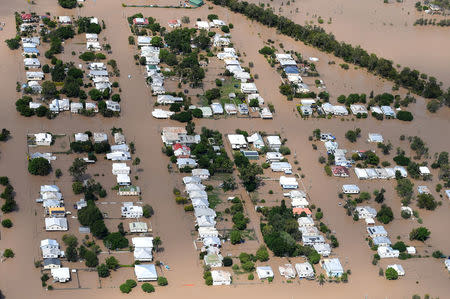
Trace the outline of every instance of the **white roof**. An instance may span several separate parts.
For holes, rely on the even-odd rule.
[[[295,264],[295,268],[300,278],[301,277],[309,277],[314,276],[314,271],[312,266],[309,262],[305,262],[303,263],[299,263]]]
[[[68,267],[62,267],[64,268],[59,268],[51,269],[51,274],[54,279],[59,281],[62,282],[68,281],[70,278],[70,272]]]
[[[131,182],[131,180],[128,174],[119,174],[121,173],[117,174],[117,183],[122,184],[130,184]]]
[[[275,135],[273,136],[267,136],[267,140],[270,146],[271,145],[281,145],[281,140],[279,136]]]
[[[211,275],[213,279],[213,281],[231,281],[231,274],[228,272],[221,270],[212,270],[211,273]]]
[[[59,243],[56,240],[52,239],[43,239],[45,240],[41,240],[40,245],[41,248],[44,247],[48,246],[59,247]]]
[[[247,144],[246,140],[244,135],[238,134],[229,134],[228,137],[230,143],[236,145],[246,146]]]
[[[381,142],[381,143],[383,142],[383,138],[381,134],[375,133],[369,133],[368,136],[368,141],[371,142],[378,142],[376,143]]]
[[[271,277],[275,276],[274,275],[272,268],[269,266],[259,266],[261,267],[256,267],[256,271],[259,278],[260,279],[265,279]]]
[[[301,217],[297,219],[299,227],[314,225],[314,220],[310,217]]]
[[[400,276],[406,275],[405,274],[405,272],[402,266],[398,264],[392,264],[394,265],[389,265],[388,264],[387,269],[391,268],[395,270],[398,274]]]
[[[297,182],[295,177],[291,177],[281,176],[279,180],[280,181],[280,185],[298,185],[298,182]]]
[[[422,175],[430,174],[431,173],[428,167],[424,166],[420,166],[422,167],[419,167],[419,170]]]
[[[153,237],[136,237],[132,238],[132,243],[135,248],[137,247],[152,248],[153,248]]]
[[[157,274],[156,269],[154,264],[145,264],[141,265],[135,265],[135,274],[139,282],[140,281],[144,281],[157,280]]]
[[[52,227],[55,226],[60,227],[59,230],[68,230],[68,226],[67,219],[65,218],[45,218],[45,224],[47,229]]]

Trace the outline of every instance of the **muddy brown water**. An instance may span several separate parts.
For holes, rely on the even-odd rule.
[[[0,288],[7,298],[78,298],[85,295],[94,298],[122,298],[118,286],[135,275],[131,268],[121,268],[99,284],[96,273],[80,271],[79,278],[82,289],[67,289],[78,285],[75,279],[67,285],[54,284],[57,290],[47,291],[41,287],[39,272],[32,263],[40,257],[39,242],[42,238],[51,236],[60,240],[63,233],[43,233],[42,209],[34,202],[40,185],[57,182],[66,198],[68,208],[79,198],[71,193],[71,182],[67,170],[74,156],[58,156],[52,167],[63,169],[64,176],[58,181],[51,175],[47,177],[32,177],[26,171],[26,134],[44,131],[69,134],[88,130],[108,132],[112,126],[123,128],[128,142],[134,141],[141,162],[142,173],[133,166],[133,175],[140,175],[137,183],[143,190],[143,202],[151,204],[157,213],[150,219],[155,234],[162,237],[164,250],[156,258],[169,264],[172,270],[163,272],[169,281],[169,286],[157,288],[155,295],[167,298],[179,296],[224,298],[257,296],[261,297],[298,298],[306,296],[314,298],[411,298],[412,294],[430,294],[444,299],[449,292],[449,275],[441,260],[426,258],[411,259],[406,261],[390,260],[382,261],[379,266],[371,266],[373,252],[366,245],[364,224],[353,222],[338,205],[337,195],[343,183],[358,183],[362,190],[386,189],[386,203],[393,208],[396,219],[386,227],[394,241],[397,235],[404,241],[417,246],[419,254],[426,255],[437,249],[447,252],[450,246],[447,235],[449,205],[447,200],[434,212],[419,211],[424,223],[433,233],[425,244],[407,241],[410,229],[419,225],[416,221],[400,219],[400,200],[395,194],[393,181],[358,182],[353,174],[346,180],[326,177],[317,160],[324,147],[318,143],[318,151],[313,150],[307,138],[316,127],[334,133],[345,148],[350,150],[370,147],[365,141],[369,132],[380,132],[396,146],[407,149],[407,143],[398,141],[400,134],[421,136],[429,147],[431,153],[449,149],[449,142],[443,133],[449,126],[449,111],[443,109],[436,114],[429,114],[422,99],[407,109],[414,113],[415,119],[410,124],[394,120],[378,122],[372,119],[350,121],[316,119],[302,120],[294,110],[294,102],[288,102],[278,92],[279,76],[257,52],[269,38],[305,55],[319,57],[318,69],[332,96],[332,103],[340,93],[389,91],[393,85],[361,70],[342,71],[336,66],[328,66],[327,60],[337,60],[285,37],[277,36],[275,32],[221,8],[209,10],[207,6],[190,11],[167,9],[122,8],[120,2],[98,0],[89,2],[79,11],[81,15],[93,15],[106,21],[107,29],[103,34],[108,38],[122,75],[118,80],[122,89],[122,113],[120,118],[106,119],[101,117],[87,118],[80,116],[60,115],[54,120],[20,117],[15,110],[14,103],[18,96],[15,90],[16,81],[23,81],[25,76],[19,51],[10,52],[4,43],[0,43],[0,53],[3,62],[0,72],[2,91],[0,127],[8,127],[14,137],[6,143],[0,144],[0,174],[9,176],[16,191],[19,210],[7,216],[13,220],[14,228],[1,230],[0,249],[12,248],[17,256],[0,264]],[[146,86],[140,67],[136,66],[133,59],[134,50],[127,42],[129,31],[125,17],[139,11],[156,18],[163,26],[171,18],[189,15],[192,23],[198,17],[205,18],[208,13],[216,13],[223,19],[236,25],[231,37],[237,49],[245,53],[244,63],[254,62],[253,74],[260,74],[256,83],[263,97],[275,105],[276,113],[273,121],[240,119],[201,120],[197,122],[197,130],[202,126],[220,130],[224,134],[239,128],[251,131],[279,132],[288,139],[287,144],[293,152],[289,161],[297,159],[305,177],[303,181],[313,203],[324,210],[324,222],[334,231],[341,244],[335,251],[345,269],[351,269],[350,283],[345,284],[327,283],[321,287],[317,282],[299,281],[289,284],[279,277],[277,266],[288,261],[284,258],[273,258],[267,263],[273,267],[276,277],[273,283],[248,282],[245,275],[241,275],[234,285],[227,287],[206,287],[202,278],[202,267],[192,241],[193,218],[173,202],[172,188],[180,183],[180,175],[170,175],[167,171],[168,159],[161,154],[161,141],[159,134],[162,127],[179,123],[153,119],[150,114],[155,100]],[[17,0],[0,6],[0,21],[8,23],[0,35],[2,40],[14,35],[13,12],[22,10],[43,13],[49,11],[54,15],[78,15],[77,10],[65,11],[50,0],[38,0],[38,5],[32,6]],[[109,161],[102,161],[88,170],[106,187],[109,194],[103,202],[120,202],[109,188],[114,184]],[[388,281],[378,275],[378,269],[392,263],[401,263],[406,271],[406,276],[396,281]],[[344,141],[345,132],[356,127],[362,128],[362,137],[357,144],[349,144]],[[100,209],[117,216],[119,205],[100,205]],[[122,264],[132,263],[131,252],[116,255]],[[139,287],[130,292],[129,297],[140,297],[144,294]],[[69,226],[76,229],[78,220],[69,218]],[[278,195],[281,191],[276,183],[269,186]],[[265,198],[269,185],[262,188],[260,198]],[[106,223],[111,230],[118,225],[117,221]],[[437,181],[425,182],[433,191]],[[302,258],[292,258],[291,263],[300,262]],[[255,249],[242,246],[242,251]],[[77,268],[83,268],[85,264],[80,263]]]

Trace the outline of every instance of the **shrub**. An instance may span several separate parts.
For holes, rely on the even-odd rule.
[[[392,247],[393,249],[398,250],[401,252],[405,252],[406,250],[406,246],[404,242],[400,241],[396,242]]]
[[[263,244],[257,251],[255,257],[256,255],[256,259],[262,262],[268,261],[269,259],[269,254],[266,247]]]
[[[151,293],[155,291],[155,289],[153,285],[149,283],[143,283],[141,287],[143,291],[147,293]]]
[[[413,114],[412,116],[411,112],[407,111],[399,111],[397,114],[397,119],[404,121],[412,121],[413,119]]]
[[[164,276],[159,276],[157,280],[157,284],[160,286],[164,286],[168,285],[168,281],[167,278],[163,277]]]
[[[232,258],[227,256],[228,257],[224,257],[223,260],[223,264],[225,267],[229,267],[233,265],[233,261]]]
[[[13,258],[15,255],[13,251],[11,250],[13,249],[5,249],[3,255],[6,258]]]
[[[7,228],[11,228],[13,225],[12,221],[9,219],[3,219],[1,223],[3,227]]]
[[[251,272],[248,276],[248,280],[254,280],[254,274],[252,273]]]
[[[425,227],[418,227],[420,228],[413,229],[410,233],[410,240],[416,240],[424,242],[430,236],[431,232]]]
[[[147,204],[143,206],[143,215],[145,218],[149,218],[154,214],[154,210],[153,210],[152,206],[151,206]]]
[[[385,275],[387,280],[394,280],[398,279],[398,274],[396,270],[392,268],[388,268],[387,270],[386,268]]]
[[[122,293],[126,293],[127,294],[131,292],[131,287],[130,287],[125,283],[121,285],[120,286],[120,290]]]
[[[230,234],[230,238],[231,244],[236,245],[234,244],[239,244],[242,240],[241,232],[238,230],[232,230]]]
[[[131,288],[133,288],[137,286],[137,285],[136,281],[132,279],[127,279],[129,280],[126,280],[125,284],[129,286]]]
[[[111,274],[110,273],[108,266],[104,264],[102,264],[97,267],[98,276],[101,277],[107,277]]]

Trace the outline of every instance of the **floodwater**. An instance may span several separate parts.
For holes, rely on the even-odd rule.
[[[338,1],[328,0],[295,0],[289,1],[281,0],[269,1],[251,0],[250,3],[269,5],[274,8],[276,13],[287,17],[299,24],[310,23],[321,26],[328,32],[332,32],[337,40],[346,42],[355,46],[359,45],[370,53],[392,60],[394,65],[399,64],[403,67],[409,67],[431,76],[435,76],[438,80],[443,82],[445,87],[450,86],[450,78],[447,66],[450,62],[450,54],[448,50],[450,46],[449,27],[429,26],[412,26],[418,18],[441,20],[449,16],[429,15],[423,12],[418,12],[415,7],[416,0],[405,0],[401,3],[391,0],[386,5],[382,0],[374,1],[342,0]],[[323,24],[318,24],[318,16],[324,20]]]
[[[9,176],[17,193],[18,211],[8,215],[15,225],[12,229],[1,231],[0,248],[12,248],[17,256],[0,264],[0,289],[7,298],[123,298],[117,286],[135,275],[130,268],[120,269],[99,284],[95,273],[80,272],[79,277],[82,289],[62,289],[47,291],[41,287],[39,271],[34,268],[33,261],[40,256],[38,244],[43,235],[61,237],[61,233],[42,234],[41,208],[33,202],[40,185],[55,182],[59,185],[70,204],[79,199],[72,195],[67,168],[74,156],[58,158],[52,166],[63,169],[64,175],[59,183],[52,174],[47,177],[32,177],[27,172],[25,134],[43,131],[69,134],[88,130],[106,132],[113,126],[123,128],[128,142],[133,141],[136,146],[136,156],[140,156],[142,172],[133,167],[133,175],[139,175],[138,185],[142,188],[143,202],[151,204],[156,211],[151,220],[154,234],[160,236],[165,250],[157,254],[157,258],[169,264],[172,270],[164,273],[170,282],[168,287],[157,287],[155,295],[161,298],[174,298],[178,296],[228,298],[232,297],[291,298],[410,298],[413,293],[444,297],[449,293],[449,275],[441,260],[430,258],[411,259],[407,261],[382,261],[380,266],[400,262],[406,270],[406,276],[396,281],[388,281],[378,275],[379,266],[371,266],[372,253],[365,242],[365,228],[361,222],[355,224],[338,205],[337,195],[344,180],[326,177],[317,160],[323,149],[319,143],[317,152],[313,150],[307,138],[315,128],[333,132],[345,148],[369,147],[364,141],[369,132],[380,132],[395,145],[407,149],[407,142],[400,143],[398,138],[400,134],[421,136],[432,153],[449,149],[448,139],[442,137],[442,128],[448,128],[450,116],[448,109],[442,109],[436,114],[428,114],[422,98],[409,108],[416,118],[410,123],[403,123],[395,120],[378,122],[372,119],[349,121],[317,119],[302,120],[294,110],[294,102],[288,102],[278,92],[279,76],[257,51],[263,46],[263,42],[269,38],[303,54],[320,58],[317,68],[332,95],[332,103],[340,93],[389,91],[393,85],[361,70],[342,71],[338,66],[328,66],[327,61],[335,59],[283,36],[221,8],[209,10],[207,6],[189,11],[169,9],[131,8],[123,9],[120,2],[103,0],[89,1],[81,10],[65,11],[57,6],[53,0],[39,0],[35,7],[18,0],[0,6],[0,21],[8,24],[0,34],[2,40],[14,36],[13,11],[52,12],[52,15],[92,15],[104,20],[107,28],[102,34],[106,35],[122,75],[118,80],[122,89],[122,113],[119,119],[87,118],[80,116],[60,115],[54,120],[20,117],[15,110],[14,103],[18,96],[15,90],[16,81],[24,81],[24,72],[19,51],[11,52],[4,43],[0,43],[0,56],[3,62],[0,73],[3,94],[0,113],[0,127],[7,127],[14,138],[0,145],[0,174]],[[287,262],[286,258],[273,258],[267,263],[273,267],[276,277],[273,283],[248,282],[242,276],[237,284],[227,287],[206,287],[202,278],[202,268],[190,234],[193,227],[192,217],[173,201],[172,188],[180,182],[180,177],[171,175],[167,171],[168,159],[162,155],[159,133],[162,127],[179,123],[154,119],[150,116],[154,100],[145,84],[141,69],[133,60],[134,48],[128,45],[127,38],[129,34],[126,17],[137,12],[154,17],[164,26],[169,19],[189,15],[192,23],[198,17],[205,18],[208,13],[216,13],[223,19],[236,25],[231,35],[235,46],[243,55],[244,65],[254,62],[253,74],[260,74],[256,83],[265,100],[275,105],[276,113],[273,120],[241,119],[199,120],[196,124],[198,129],[202,126],[220,130],[223,134],[233,132],[237,128],[253,131],[279,132],[288,139],[287,144],[296,158],[290,157],[290,161],[297,159],[305,177],[303,181],[313,203],[324,210],[324,221],[335,233],[341,245],[335,252],[346,269],[352,269],[348,284],[325,283],[322,287],[316,282],[300,281],[290,284],[283,282],[276,270],[279,264]],[[447,253],[450,246],[446,229],[450,224],[448,216],[449,206],[448,200],[443,200],[443,204],[434,212],[420,212],[423,222],[432,232],[431,238],[424,244],[412,242],[423,256],[437,249]],[[407,236],[411,228],[419,226],[416,221],[400,220],[400,199],[395,195],[394,182],[371,182],[359,183],[362,190],[386,189],[386,203],[393,208],[397,220],[386,226],[393,240],[398,235],[409,244]],[[100,173],[99,179],[110,194],[103,201],[112,202],[118,200],[109,189],[114,183],[109,164],[103,161],[88,171],[92,174]],[[362,137],[356,146],[344,142],[345,131],[357,127],[362,128]],[[143,296],[143,291],[136,287],[127,297],[136,298]],[[116,214],[119,206],[100,206],[101,210]],[[130,263],[130,254],[121,254],[116,256],[123,264]],[[437,180],[425,183],[433,190]],[[252,222],[258,221],[257,215],[249,212]],[[345,183],[357,182],[352,175]],[[75,219],[69,219],[69,223],[76,227]],[[111,229],[118,224],[106,222]],[[73,281],[67,286],[76,287],[77,283]],[[247,212],[251,207],[246,197]],[[273,189],[280,192],[274,184]]]

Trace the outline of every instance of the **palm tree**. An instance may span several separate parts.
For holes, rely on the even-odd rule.
[[[325,281],[325,276],[323,273],[319,275],[319,279],[318,280],[320,285],[323,285]]]
[[[158,248],[162,243],[162,241],[160,237],[158,236],[156,236],[153,240],[153,244],[155,248],[155,251],[158,252],[159,248]]]

